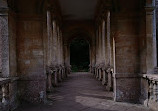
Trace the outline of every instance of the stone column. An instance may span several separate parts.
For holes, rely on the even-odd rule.
[[[60,31],[59,26],[57,26],[57,64],[59,65],[61,62],[61,57],[60,59],[61,55],[61,49],[60,44],[61,46],[60,41],[61,43],[60,37],[60,33],[59,29]]]
[[[57,25],[55,20],[53,20],[53,35],[52,48],[52,64],[55,65],[57,64]]]
[[[61,29],[59,33],[60,33],[60,49],[61,53],[60,56],[61,62],[62,72],[61,70],[62,79],[64,79],[64,70],[63,66],[64,68],[63,57],[63,41],[62,34]]]
[[[68,59],[69,61],[68,56],[68,45],[66,44],[64,44],[64,53],[65,65],[65,75],[67,78],[67,73],[68,71],[67,72],[68,62],[69,64]]]
[[[10,66],[9,68],[10,64],[9,66],[10,61],[9,56],[10,55],[9,48],[9,30],[8,25],[9,27],[8,16],[8,12],[7,1],[6,4],[4,0],[3,2],[0,0],[1,4],[2,3],[0,6],[0,40],[2,41],[2,45],[1,49],[2,53],[1,51],[1,56],[2,60],[1,58],[2,64],[1,62],[2,66],[2,75],[0,75],[0,76],[5,77],[9,77],[10,75]],[[3,4],[4,1],[4,7],[1,7],[2,4]]]
[[[61,57],[60,59],[61,55],[61,49],[60,44],[61,46],[60,41],[61,43],[60,34],[60,30],[58,25],[57,27],[57,59],[58,73],[58,81],[62,82],[60,81],[62,81],[61,70],[61,65],[60,67],[61,63]]]
[[[105,26],[105,22],[103,19],[102,28],[102,49],[103,55],[102,53],[103,58],[102,63],[103,61],[102,74],[103,78],[102,79],[102,84],[105,85],[106,81],[106,77],[105,68],[106,60],[105,49],[106,51],[105,46],[105,41],[106,43],[105,38],[105,30],[106,30]],[[103,69],[103,67],[104,67],[104,68]]]
[[[102,73],[103,73],[102,85],[106,85],[107,84],[107,80],[108,76],[107,78],[106,68],[105,70],[104,68]]]
[[[99,45],[98,43],[99,47],[99,65],[102,61],[102,40],[101,42],[102,38],[102,33],[101,35],[102,29],[101,31],[102,27],[103,26],[99,25]]]
[[[53,32],[52,31],[52,27],[51,14],[50,10],[48,10],[47,13],[47,41],[48,39],[47,46],[47,65],[49,66],[51,63],[51,58],[52,60],[51,55],[51,51],[52,53],[51,48],[52,36]]]
[[[52,25],[53,23],[53,32],[52,45],[51,43],[52,47],[52,56],[51,54],[52,62],[51,60],[52,63],[51,64],[53,68],[54,80],[54,86],[57,86],[58,84],[57,78],[58,76],[57,70],[58,71],[56,66],[57,64],[57,25],[55,20],[54,19]]]
[[[96,66],[98,63],[98,30],[97,28],[96,35]]]
[[[102,28],[102,50],[103,62],[105,65],[105,21],[103,19]]]
[[[107,45],[108,51],[107,49],[108,53],[108,58],[107,63],[110,67],[111,63],[110,64],[111,61],[111,41],[110,37],[111,39],[110,34],[110,11],[107,11]]]
[[[102,79],[102,70],[103,69],[99,68],[99,76],[98,80],[101,81]]]
[[[153,73],[153,69],[157,66],[157,58],[156,54],[157,56],[156,47],[156,22],[155,7],[155,0],[146,0],[146,8],[145,6],[146,14],[146,46],[147,44],[146,49],[146,69],[147,73]]]

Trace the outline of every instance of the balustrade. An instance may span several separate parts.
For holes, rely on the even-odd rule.
[[[47,81],[47,89],[48,93],[50,91],[52,91],[53,86],[58,86],[58,82],[61,82],[65,77],[66,79],[67,75],[66,73],[70,73],[71,69],[71,67],[66,67],[62,65],[55,65],[57,66],[53,65],[49,65],[51,66],[46,66]]]
[[[93,69],[94,69],[94,72],[93,72],[96,79],[101,80],[102,81],[102,85],[106,85],[106,87],[108,91],[112,91],[113,89],[113,75],[112,77],[113,73],[113,68],[109,66],[107,67],[103,64],[98,64],[100,65],[96,65]]]
[[[10,79],[6,78],[0,78],[0,111],[5,111],[9,110],[9,83],[12,81]]]
[[[148,100],[147,106],[151,107],[153,109],[158,110],[158,75],[154,74],[145,74],[141,77],[143,77],[143,79],[145,79],[148,84],[148,90],[147,88],[148,92],[148,97],[147,100],[148,98],[147,102]]]

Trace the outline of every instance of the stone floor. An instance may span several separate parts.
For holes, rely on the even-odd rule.
[[[118,103],[114,102],[112,97],[113,93],[105,90],[105,86],[102,86],[100,81],[98,81],[91,75],[93,74],[85,73],[74,73],[70,75],[69,75],[68,79],[64,80],[58,87],[54,89],[53,93],[48,94],[48,100],[46,105],[24,105],[20,108],[15,111],[153,111],[141,105],[137,105],[124,103]]]

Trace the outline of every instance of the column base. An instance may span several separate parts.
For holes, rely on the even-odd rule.
[[[58,79],[57,75],[58,77],[57,72],[56,73],[55,71],[54,76],[53,86],[56,87],[58,86]]]
[[[107,85],[107,82],[104,80],[102,80],[102,85]]]
[[[158,111],[158,103],[152,100],[150,100],[149,99],[148,104],[147,106],[152,109],[156,111]]]
[[[122,102],[137,103],[139,102],[140,92],[141,92],[140,89],[140,79],[139,75],[135,74],[115,74],[114,77],[114,100],[118,102]]]
[[[155,67],[154,70],[154,74],[158,74],[158,67]]]

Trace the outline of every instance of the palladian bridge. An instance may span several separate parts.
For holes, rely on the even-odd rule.
[[[93,111],[99,111],[103,110],[112,111],[145,111],[158,110],[158,82],[157,51],[157,39],[156,35],[157,29],[156,27],[158,16],[156,16],[158,3],[158,0],[0,0],[0,111],[8,111],[12,110],[21,111],[61,111]]]

